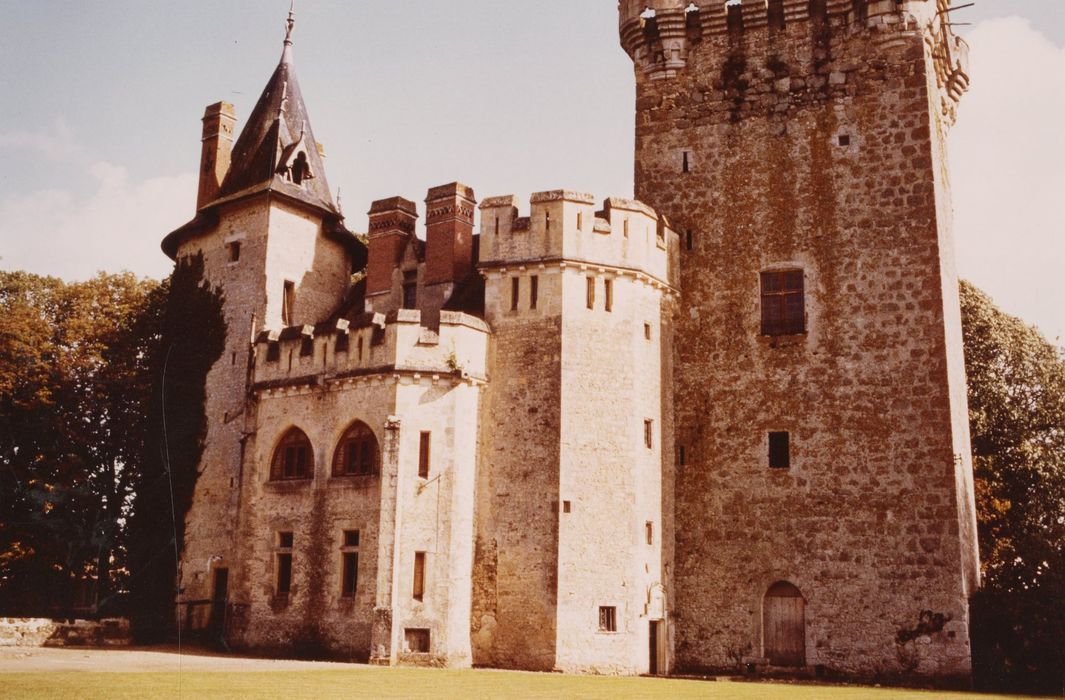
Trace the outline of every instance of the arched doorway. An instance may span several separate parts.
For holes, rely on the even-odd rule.
[[[764,655],[772,666],[804,666],[806,662],[805,651],[805,601],[799,589],[786,581],[779,581],[771,586],[766,593],[763,602],[763,633]]]

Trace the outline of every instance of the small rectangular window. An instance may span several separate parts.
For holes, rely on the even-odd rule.
[[[290,326],[294,324],[295,288],[295,283],[291,281],[285,280],[283,287],[282,310],[282,324],[285,326]]]
[[[604,279],[604,305],[605,311],[610,312],[612,311],[613,299],[613,295],[612,290],[613,288],[611,279]]]
[[[682,155],[682,172],[687,174],[690,170],[689,157],[689,151],[684,151]]]
[[[403,304],[402,308],[407,309],[415,309],[417,306],[417,286],[415,282],[408,282],[403,285]]]
[[[654,526],[652,521],[648,521],[645,524],[645,528],[646,542],[649,546],[654,544]]]
[[[536,309],[538,301],[538,276],[533,274],[530,278],[530,309]]]
[[[278,532],[278,546],[283,549],[290,549],[293,547],[294,539],[294,534],[291,532]]]
[[[790,469],[790,434],[785,431],[769,432],[769,467],[775,469]]]
[[[685,248],[689,251],[693,250],[694,242],[692,229],[687,229],[685,235]]]
[[[616,607],[612,606],[599,606],[599,631],[604,632],[617,632]]]
[[[413,580],[412,596],[414,600],[422,601],[424,597],[425,579],[425,552],[416,552],[414,561]]]
[[[782,335],[803,334],[805,329],[804,275],[802,270],[773,270],[761,272],[761,301],[762,307],[761,330],[763,335],[777,336]]]
[[[356,595],[358,579],[358,552],[342,552],[342,597],[353,597]]]
[[[230,262],[235,262],[239,261],[240,257],[241,250],[241,246],[240,242],[233,242],[228,245],[229,254],[229,258]]]
[[[579,230],[583,230],[583,213],[578,211],[577,216],[577,229]]]
[[[623,223],[623,236],[628,239],[629,233],[629,220],[626,216]]]
[[[430,457],[431,433],[423,430],[420,435],[418,470],[418,475],[420,478],[427,479],[429,475]]]
[[[571,501],[567,500],[563,500],[563,512],[566,513],[571,513],[572,508]]]
[[[548,211],[546,212],[545,213],[545,229],[549,231],[550,229],[551,223],[550,212]]]
[[[415,653],[429,653],[430,649],[430,630],[426,628],[406,628],[404,631],[406,645],[410,652]]]
[[[511,303],[510,307],[512,311],[516,311],[518,309],[520,285],[520,277],[511,277]]]
[[[360,542],[360,530],[344,530],[343,537],[344,547],[358,547]]]
[[[644,421],[644,438],[645,446],[649,449],[653,447],[653,420],[648,419]]]
[[[652,335],[652,328],[650,323],[644,323],[644,335],[645,339],[650,340]]]
[[[594,309],[595,293],[595,277],[586,277],[586,304],[588,309]]]

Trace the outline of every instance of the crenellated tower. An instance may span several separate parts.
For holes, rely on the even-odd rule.
[[[668,218],[681,237],[681,299],[675,348],[676,464],[675,613],[671,620],[677,669],[789,667],[860,676],[918,676],[965,683],[970,673],[967,601],[979,581],[956,269],[954,265],[946,136],[968,82],[965,43],[950,31],[947,0],[742,0],[689,3],[685,0],[622,0],[619,5],[621,43],[634,62],[636,86],[635,194]]]

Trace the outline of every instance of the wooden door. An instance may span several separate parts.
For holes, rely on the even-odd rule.
[[[214,572],[214,581],[209,622],[206,630],[208,643],[224,645],[225,615],[228,592],[228,568],[216,568]]]
[[[797,588],[787,582],[778,582],[771,587],[765,596],[763,606],[763,629],[764,653],[772,666],[805,666],[805,601]]]
[[[660,672],[659,668],[658,649],[659,621],[649,621],[649,674],[657,676]]]

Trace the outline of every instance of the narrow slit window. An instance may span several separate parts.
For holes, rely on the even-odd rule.
[[[654,525],[652,521],[647,521],[645,524],[645,528],[646,544],[650,545],[654,545]]]
[[[534,275],[530,277],[530,309],[536,309],[538,301],[538,275]]]
[[[551,226],[551,221],[550,212],[548,211],[549,212],[545,212],[545,229],[549,231]]]
[[[282,310],[282,323],[286,326],[290,326],[294,323],[295,289],[295,283],[286,279],[283,287]]]
[[[413,577],[412,596],[414,600],[421,601],[424,599],[425,582],[425,552],[416,552],[414,562]]]
[[[520,277],[511,277],[511,300],[510,309],[515,312],[518,308],[519,300],[520,280]]]
[[[646,340],[651,340],[652,334],[652,328],[650,323],[644,323],[644,336]]]
[[[583,230],[583,212],[577,212],[577,230]]]
[[[595,277],[586,277],[586,305],[588,309],[594,309],[595,295]]]
[[[499,234],[499,216],[495,217],[494,226],[494,230],[495,236]]]
[[[629,233],[629,220],[626,216],[623,223],[623,236],[628,239]]]
[[[645,446],[650,450],[653,446],[653,420],[648,419],[644,421],[644,440]]]
[[[769,467],[773,469],[790,469],[790,434],[785,431],[775,431],[769,433],[768,443],[769,451]]]
[[[294,538],[293,533],[289,531],[280,531],[278,535],[278,549],[276,555],[277,574],[276,581],[276,592],[278,596],[286,596],[291,592],[293,546]]]
[[[424,431],[420,433],[418,475],[420,478],[427,479],[429,475],[430,459],[431,433]]]
[[[687,150],[682,153],[682,173],[690,173],[689,153]]]
[[[693,233],[691,229],[687,229],[685,235],[685,246],[686,250],[690,251],[694,249],[694,244]]]
[[[604,305],[605,311],[610,312],[612,311],[613,301],[613,285],[611,279],[604,279]]]

